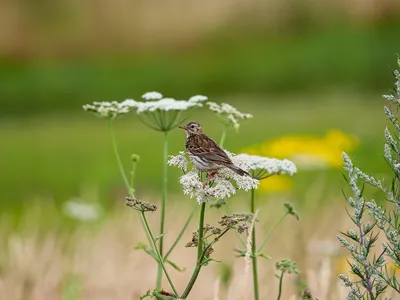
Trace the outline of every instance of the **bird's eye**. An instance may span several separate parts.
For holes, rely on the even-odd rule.
[[[195,127],[195,125],[193,124],[190,126],[193,130]]]

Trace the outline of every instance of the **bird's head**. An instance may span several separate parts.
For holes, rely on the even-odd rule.
[[[186,130],[185,131],[188,135],[201,134],[203,133],[203,129],[201,125],[199,123],[192,121],[190,122],[189,122],[183,126],[179,126],[179,128]]]

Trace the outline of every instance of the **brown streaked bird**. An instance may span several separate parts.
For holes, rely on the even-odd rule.
[[[214,141],[203,133],[203,127],[198,123],[192,121],[178,128],[184,129],[187,135],[185,146],[187,153],[195,167],[200,171],[207,172],[208,176],[204,186],[217,174],[219,169],[225,167],[230,169],[241,176],[245,175],[250,176],[250,174],[244,170],[234,165],[231,160],[222,148]]]

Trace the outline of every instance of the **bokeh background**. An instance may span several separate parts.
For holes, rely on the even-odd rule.
[[[288,280],[285,299],[289,299],[306,282],[317,296],[340,299],[336,273],[346,271],[344,259],[335,242],[335,234],[346,227],[345,202],[341,193],[346,187],[339,167],[341,150],[349,151],[363,170],[381,177],[388,173],[383,157],[383,131],[386,125],[381,94],[389,94],[393,81],[392,74],[400,48],[400,2],[396,0],[379,0],[315,1],[311,0],[261,1],[171,1],[117,0],[113,1],[3,0],[0,4],[0,158],[0,297],[6,299],[136,299],[140,294],[152,287],[155,270],[152,261],[133,247],[143,238],[136,215],[123,206],[125,193],[112,151],[106,123],[84,112],[81,105],[95,101],[121,101],[127,98],[139,99],[143,93],[154,90],[177,99],[186,99],[195,94],[207,95],[211,101],[229,103],[255,117],[242,123],[239,132],[229,131],[225,147],[234,152],[244,151],[293,159],[300,167],[293,179],[277,179],[263,185],[258,194],[263,229],[267,231],[280,215],[283,201],[292,201],[302,216],[301,222],[287,221],[266,251],[275,259],[291,257],[298,262],[303,275]],[[124,165],[129,169],[131,153],[139,154],[141,158],[137,173],[136,189],[141,198],[158,203],[161,192],[162,136],[142,124],[133,114],[114,122]],[[223,263],[208,267],[193,292],[193,299],[212,299],[216,285],[220,287],[221,299],[245,299],[230,291],[239,288],[241,263],[230,251],[235,242],[232,235],[225,250],[221,247],[217,257],[224,257]],[[181,193],[178,181],[179,172],[171,168],[169,188],[170,207],[168,218],[176,221],[168,226],[167,242],[172,242],[194,203]],[[95,206],[100,213],[91,221],[77,219],[65,213],[65,206],[77,200]],[[217,118],[206,109],[195,111],[191,117],[202,123],[208,135],[218,140],[222,131]],[[183,288],[192,267],[194,251],[184,248],[183,241],[175,257],[188,271],[175,275]],[[265,261],[262,265],[263,279],[262,294],[267,298],[275,293],[277,284],[272,276],[274,261]],[[177,130],[170,134],[170,154],[183,150],[184,135]],[[238,194],[230,205],[231,210],[247,210],[247,194]],[[209,214],[210,222],[222,213],[216,210]],[[156,215],[152,221],[158,228]]]

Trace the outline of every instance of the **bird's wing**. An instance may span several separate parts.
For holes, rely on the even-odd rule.
[[[188,144],[188,149],[192,154],[203,158],[220,165],[231,165],[232,162],[223,149],[220,148],[217,143],[216,143],[210,138],[203,134],[201,135],[197,135],[193,136],[194,140]]]

